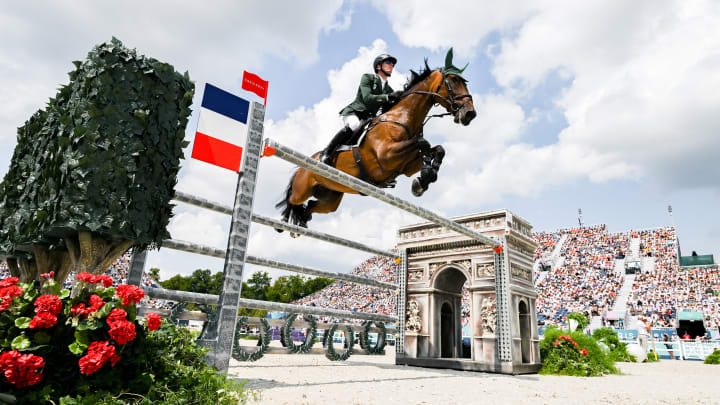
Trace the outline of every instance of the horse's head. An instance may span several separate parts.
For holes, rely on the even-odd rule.
[[[472,97],[467,88],[466,84],[467,80],[461,76],[467,65],[461,69],[452,64],[453,52],[452,47],[447,54],[444,67],[440,71],[443,83],[439,86],[438,93],[441,96],[440,103],[449,113],[453,114],[455,122],[467,125],[475,118],[477,114],[474,108]]]

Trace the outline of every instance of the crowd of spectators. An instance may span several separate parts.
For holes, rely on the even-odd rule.
[[[589,317],[597,316],[612,308],[616,297],[623,283],[623,275],[614,272],[614,261],[616,257],[624,256],[628,248],[628,239],[620,234],[608,234],[605,225],[574,228],[559,231],[554,237],[558,240],[563,233],[569,235],[560,250],[564,262],[559,268],[551,269],[537,287],[538,297],[536,304],[538,319],[547,325],[564,323],[567,314],[571,312],[583,313]],[[536,241],[548,238],[543,234],[536,237]]]
[[[553,250],[557,242],[560,238],[560,233],[553,233],[540,232],[536,233],[533,233],[533,239],[539,245],[535,251],[534,256],[534,260],[544,257],[548,256]]]
[[[693,311],[702,312],[705,318],[705,328],[717,328],[720,324],[720,272],[717,267],[677,268],[670,271],[656,267],[636,275],[631,294],[628,301],[628,310],[634,315],[643,315],[653,320],[653,325],[658,327],[669,326],[674,326],[674,321],[679,311]]]
[[[297,305],[313,306],[357,312],[363,312],[386,315],[396,315],[396,290],[391,290],[342,281],[336,281],[324,289],[293,302]],[[397,265],[392,259],[382,256],[374,256],[364,261],[352,270],[351,274],[385,282],[397,283]],[[322,322],[333,322],[338,320],[330,317],[318,317]]]

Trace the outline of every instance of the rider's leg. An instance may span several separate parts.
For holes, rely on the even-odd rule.
[[[332,165],[333,156],[336,150],[339,146],[347,143],[350,139],[354,131],[360,124],[360,120],[353,114],[344,116],[342,118],[345,125],[343,127],[332,139],[326,148],[322,152],[321,156],[319,158],[320,161],[328,165]]]

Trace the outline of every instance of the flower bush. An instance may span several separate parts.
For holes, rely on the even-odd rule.
[[[596,341],[604,343],[609,349],[608,357],[613,361],[628,362],[635,362],[636,358],[627,351],[627,344],[620,342],[617,334],[612,328],[598,328],[593,333],[593,337]]]
[[[544,337],[540,344],[543,365],[540,371],[541,374],[551,374],[581,376],[597,376],[614,373],[618,373],[611,359],[606,355],[593,338],[579,331],[568,333],[550,326],[545,332]]]
[[[720,349],[716,349],[711,355],[707,356],[705,360],[704,359],[704,364],[720,364]]]
[[[196,345],[189,334],[162,320],[156,313],[146,314],[144,326],[138,323],[135,305],[144,297],[144,291],[137,286],[125,285],[113,289],[110,277],[81,273],[77,276],[79,292],[73,297],[67,289],[61,290],[50,274],[44,274],[39,285],[20,283],[16,277],[0,280],[0,391],[15,396],[19,403],[103,403],[112,404],[165,402],[170,398],[178,398],[180,392],[214,403],[237,403],[242,397],[239,385],[217,375],[216,370],[207,366],[201,359],[206,351]],[[190,395],[189,390],[199,391]]]

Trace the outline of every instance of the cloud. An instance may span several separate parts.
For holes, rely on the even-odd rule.
[[[307,66],[318,59],[318,39],[321,32],[348,29],[352,13],[347,11],[338,16],[342,1],[303,4],[299,2],[289,2],[283,5],[283,12],[277,12],[276,5],[269,3],[224,1],[214,2],[212,6],[199,2],[178,2],[162,1],[86,2],[69,4],[20,2],[5,5],[0,13],[0,37],[4,38],[0,52],[0,142],[11,143],[17,128],[50,97],[54,97],[57,86],[68,81],[66,73],[72,69],[71,60],[81,60],[93,46],[116,36],[128,47],[137,47],[139,52],[173,64],[180,71],[190,70],[196,83],[211,81],[225,88],[236,87],[243,69],[260,71],[268,56]]]
[[[453,8],[434,8],[428,1],[418,0],[410,3],[376,2],[376,6],[392,17],[394,31],[405,45],[434,49],[453,46],[473,55],[483,46],[494,64],[492,72],[509,102],[526,105],[553,76],[564,80],[565,89],[558,89],[552,106],[565,116],[568,126],[555,134],[556,141],[550,145],[534,146],[526,133],[518,136],[518,130],[527,131],[532,118],[492,116],[477,120],[471,125],[473,137],[478,124],[485,121],[482,131],[494,134],[490,140],[479,134],[476,142],[463,142],[464,132],[443,128],[441,132],[452,131],[454,137],[447,140],[449,168],[468,158],[466,151],[480,149],[475,163],[453,169],[452,178],[464,180],[458,185],[437,184],[438,189],[452,192],[474,190],[472,200],[497,201],[508,195],[535,195],[554,186],[577,180],[604,182],[616,179],[653,182],[667,188],[717,188],[720,171],[715,154],[720,148],[720,114],[720,95],[712,90],[720,84],[720,4],[710,1],[688,2],[619,1],[503,3],[483,2],[463,5],[463,13],[453,13]],[[482,43],[489,33],[498,33],[500,43]],[[456,199],[449,196],[443,199],[444,206],[451,206]],[[529,104],[532,114],[545,114]],[[498,127],[504,119],[510,124],[508,128]]]

